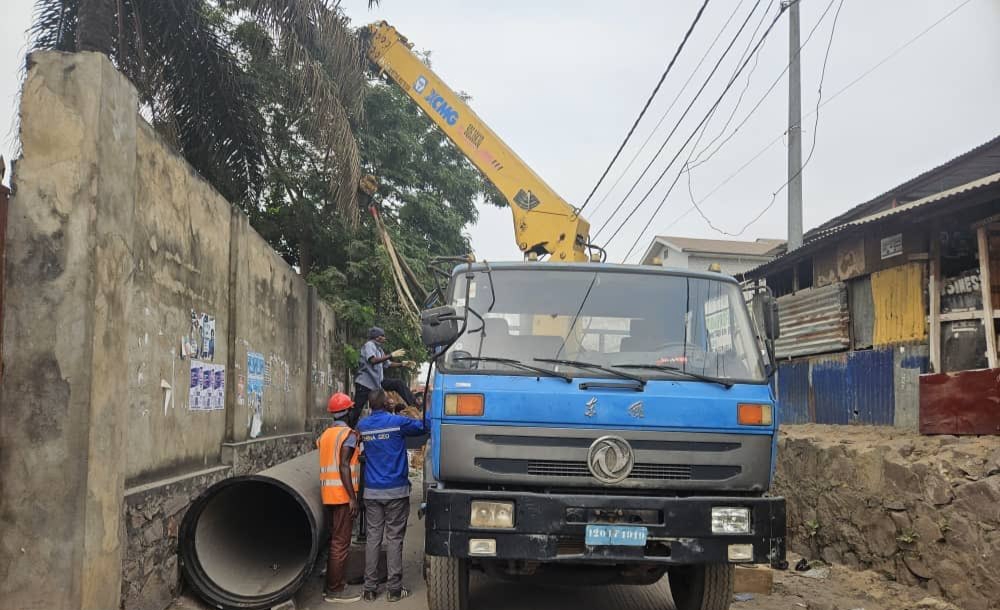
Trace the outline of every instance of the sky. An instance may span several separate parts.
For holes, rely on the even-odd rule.
[[[367,0],[343,0],[342,7],[356,25],[386,19],[421,50],[430,51],[434,70],[454,89],[471,95],[473,109],[570,205],[582,205],[646,101],[704,0],[619,0],[614,3],[586,0],[478,2],[382,0],[380,7],[369,11]],[[802,40],[817,27],[802,53],[803,158],[810,159],[803,171],[804,227],[814,226],[1000,134],[1000,3],[995,0],[879,0],[801,0]],[[602,246],[618,230],[608,245],[609,259],[618,263],[635,244],[628,262],[636,262],[656,234],[712,238],[756,239],[786,236],[786,196],[771,197],[787,181],[787,78],[782,76],[769,96],[764,95],[789,63],[788,15],[779,20],[756,54],[748,54],[751,32],[759,38],[778,11],[778,1],[754,0],[712,0],[621,157],[583,212]],[[0,5],[0,151],[9,159],[16,150],[15,117],[20,71],[32,9],[32,0],[4,0]],[[509,210],[480,206],[480,222],[468,230],[478,257],[490,260],[518,259]],[[708,150],[690,173],[679,174],[693,147],[681,147],[718,98],[745,55],[751,59],[708,122],[698,150]],[[685,118],[680,117],[747,16],[749,24]],[[957,7],[953,14],[904,49],[898,49]],[[648,197],[619,231],[620,223],[648,192]],[[815,113],[821,80],[824,105]],[[850,83],[884,60],[883,64],[857,83]],[[692,208],[691,197],[698,201],[704,217]]]

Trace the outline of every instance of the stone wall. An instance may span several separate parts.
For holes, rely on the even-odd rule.
[[[932,594],[950,600],[966,610],[1000,610],[1000,573],[994,560],[1000,556],[1000,437],[927,437],[890,428],[805,425],[783,427],[779,444],[776,492],[786,496],[791,549],[808,557],[876,571],[903,583],[922,586]]]
[[[3,377],[0,381],[0,532],[0,600],[17,608],[163,608],[177,588],[176,528],[191,499],[219,478],[258,471],[313,449],[315,423],[331,390],[343,388],[345,374],[333,354],[337,331],[334,313],[250,226],[246,216],[226,201],[141,119],[135,89],[100,54],[33,53],[21,102],[21,141],[24,153],[13,178],[4,279]]]

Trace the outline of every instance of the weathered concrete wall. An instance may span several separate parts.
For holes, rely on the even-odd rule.
[[[108,575],[118,573],[121,563],[120,513],[123,490],[127,418],[121,402],[128,389],[123,363],[127,360],[126,334],[122,329],[130,311],[134,210],[136,95],[131,85],[97,54],[65,55],[48,53],[35,55],[24,89],[21,119],[22,161],[18,163],[9,211],[5,277],[4,374],[0,389],[0,532],[0,600],[9,608],[84,608],[102,610],[118,606],[118,585],[107,587]]]
[[[240,441],[255,437],[303,431],[307,409],[307,387],[309,380],[307,360],[308,342],[308,286],[247,223],[241,220],[233,225],[233,247],[238,253],[234,262],[235,290],[233,294],[235,339],[233,369],[236,375],[247,374],[248,355],[252,353],[261,355],[265,366],[260,431],[255,434],[253,404],[246,394],[237,397],[229,440]]]
[[[343,335],[339,335],[335,316],[331,308],[320,300],[313,288],[310,292],[311,331],[310,336],[310,356],[311,370],[309,403],[310,407],[308,418],[324,418],[328,416],[327,407],[328,399],[332,393],[347,389],[343,368],[334,364],[341,356],[333,352],[343,341]]]
[[[891,428],[805,425],[784,427],[779,445],[776,491],[787,498],[791,549],[806,556],[858,568],[873,569],[906,584],[923,586],[935,596],[942,596],[966,610],[995,610],[1000,608],[1000,577],[994,559],[1000,555],[1000,437],[925,437]]]
[[[228,337],[230,205],[180,157],[170,151],[147,124],[139,122],[136,141],[137,175],[136,183],[135,270],[133,281],[133,315],[127,320],[128,340],[129,423],[127,473],[130,481],[144,480],[219,463],[219,447],[225,436],[225,412],[221,410],[193,410],[188,400],[192,356],[182,354],[184,339],[190,341],[192,312],[214,316],[216,337]],[[213,357],[200,360],[226,364],[228,342],[216,339]]]
[[[337,326],[331,310],[312,296],[305,282],[249,226],[246,215],[229,205],[140,119],[135,90],[101,54],[35,53],[22,100],[21,138],[25,157],[18,163],[10,209],[5,274],[3,377],[0,386],[0,606],[22,608],[163,608],[178,587],[175,561],[177,526],[190,501],[218,478],[262,470],[313,448],[315,419],[339,373],[330,357]],[[192,371],[209,370],[210,392],[191,400]],[[260,384],[252,402],[248,354],[257,358]]]

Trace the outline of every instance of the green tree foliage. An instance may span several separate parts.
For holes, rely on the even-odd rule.
[[[493,205],[507,205],[503,198],[402,91],[393,85],[377,81],[370,83],[365,100],[366,121],[359,134],[363,170],[379,178],[379,206],[397,249],[410,265],[424,287],[430,287],[433,281],[429,265],[432,257],[463,255],[471,250],[464,227],[478,218],[476,204],[484,199]],[[424,354],[417,326],[404,312],[395,293],[388,258],[376,236],[369,216],[363,228],[354,235],[345,248],[346,258],[327,261],[324,269],[313,274],[312,279],[322,294],[336,305],[341,321],[348,323],[356,338],[369,326],[376,323],[385,327],[390,344],[406,348],[414,357]]]
[[[309,109],[298,126],[325,155],[327,196],[347,218],[356,211],[355,198],[360,162],[354,128],[361,116],[365,80],[360,41],[337,5],[321,0],[36,0],[31,48],[68,51],[93,50],[107,54],[119,70],[132,80],[155,127],[185,158],[229,200],[245,205],[255,202],[265,181],[264,160],[268,126],[259,110],[267,95],[250,75],[232,40],[234,25],[251,22],[267,35],[255,38],[287,68],[286,100],[295,106]]]

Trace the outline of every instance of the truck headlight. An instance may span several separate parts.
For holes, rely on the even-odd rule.
[[[750,534],[750,512],[748,508],[726,507],[713,507],[711,511],[711,526],[713,534]]]
[[[514,525],[514,504],[509,502],[473,501],[471,505],[470,526],[474,528],[491,529],[512,529]]]

